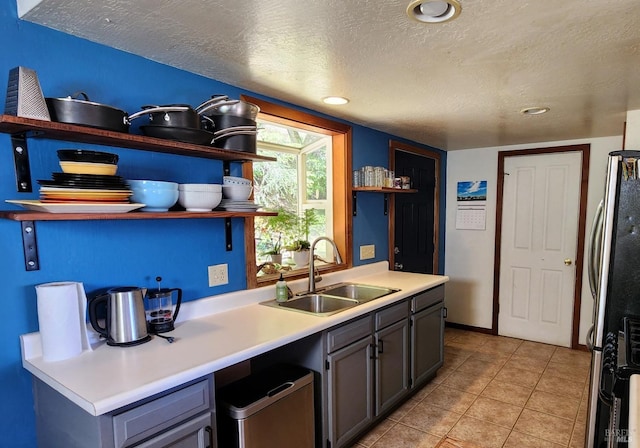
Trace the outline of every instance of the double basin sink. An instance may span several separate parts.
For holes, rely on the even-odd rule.
[[[373,300],[400,291],[397,289],[353,283],[340,283],[328,286],[318,291],[293,298],[285,302],[277,302],[275,301],[263,302],[264,305],[276,307],[321,316],[328,316]]]

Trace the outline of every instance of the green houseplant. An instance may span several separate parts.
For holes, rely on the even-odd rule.
[[[283,240],[287,241],[292,233],[292,229],[296,226],[297,218],[295,214],[283,209],[277,209],[278,215],[267,217],[263,222],[264,225],[260,228],[261,239],[263,243],[263,249],[260,254],[265,256],[269,255],[274,263],[282,264],[282,258]]]
[[[319,222],[318,217],[315,212],[315,209],[306,209],[301,216],[296,217],[295,228],[295,234],[297,239],[287,245],[286,249],[293,252],[293,259],[296,265],[300,267],[306,266],[309,261],[309,252],[311,244],[309,238],[311,227]]]

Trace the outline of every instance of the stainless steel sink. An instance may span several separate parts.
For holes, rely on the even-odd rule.
[[[322,315],[327,316],[355,306],[359,303],[357,300],[341,297],[330,296],[322,294],[308,294],[303,296],[291,299],[289,301],[280,303],[273,301],[262,303],[269,306],[279,307],[316,315]]]
[[[399,291],[398,289],[367,285],[352,283],[339,283],[339,284],[328,286],[320,292],[324,295],[335,296],[356,300],[360,303],[367,302],[393,293]]]
[[[339,284],[329,285],[318,293],[308,294],[293,298],[285,302],[276,302],[274,299],[266,302],[261,302],[262,305],[291,310],[319,316],[328,316],[353,307],[401,290],[397,289],[353,283],[337,283]]]

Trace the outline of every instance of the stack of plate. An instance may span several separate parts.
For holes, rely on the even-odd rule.
[[[246,212],[255,211],[261,207],[261,206],[257,204],[250,200],[240,201],[228,199],[222,199],[218,207],[220,209],[228,211]]]
[[[38,180],[37,182],[41,185],[40,192],[41,202],[70,203],[113,203],[117,204],[128,203],[132,192],[122,177],[113,175],[72,174],[68,173],[52,173],[53,180]]]

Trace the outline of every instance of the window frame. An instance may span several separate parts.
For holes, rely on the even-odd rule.
[[[351,214],[352,206],[351,176],[352,170],[352,127],[346,124],[245,95],[241,95],[242,100],[255,104],[260,107],[260,114],[265,115],[266,120],[331,136],[332,140],[332,155],[331,159],[333,176],[332,189],[333,213],[333,238],[344,261],[341,265],[331,264],[317,266],[320,272],[331,272],[351,268],[353,263],[352,250],[352,218]],[[245,250],[247,282],[247,289],[251,289],[272,284],[277,281],[278,275],[263,276],[258,279],[257,274],[257,260],[255,250],[255,240],[254,217],[246,217],[244,224]],[[288,281],[308,277],[308,272],[304,270],[297,270],[285,276]],[[253,164],[250,160],[242,165],[243,177],[253,179]]]

